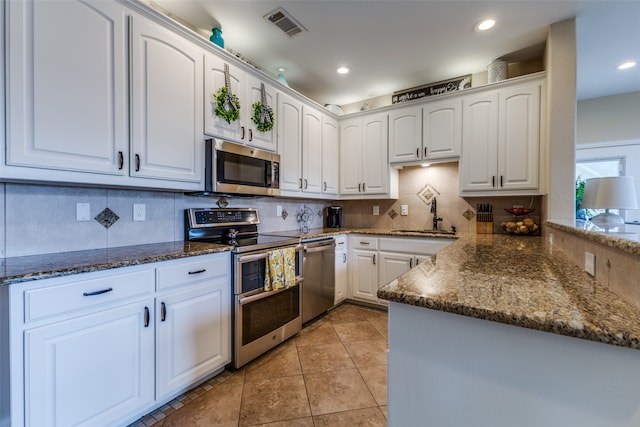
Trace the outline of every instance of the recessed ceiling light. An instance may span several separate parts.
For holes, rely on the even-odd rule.
[[[636,66],[636,62],[634,61],[628,61],[619,65],[618,68],[619,70],[623,70],[635,67]]]
[[[350,71],[351,70],[347,67],[340,67],[335,71],[339,74],[348,74]]]
[[[474,29],[477,32],[481,32],[486,31],[494,27],[496,23],[496,21],[492,18],[486,18],[475,24]]]

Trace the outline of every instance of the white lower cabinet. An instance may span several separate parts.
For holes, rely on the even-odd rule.
[[[157,354],[157,399],[161,399],[191,384],[195,381],[225,365],[230,361],[230,286],[227,278],[223,276],[211,282],[206,282],[183,291],[174,292],[156,299]]]
[[[25,425],[32,426],[112,425],[150,405],[154,400],[154,340],[153,327],[145,326],[145,314],[152,306],[152,299],[145,300],[27,330],[24,334],[25,354]]]
[[[10,411],[10,426],[70,426],[125,425],[164,403],[193,384],[226,365],[230,360],[230,310],[229,253],[221,253],[185,259],[8,285],[8,308],[3,303],[2,310],[10,308],[8,349],[11,368],[9,385],[2,383],[2,393],[9,389]]]
[[[388,301],[377,298],[377,292],[379,288],[394,280],[453,242],[455,240],[440,238],[418,238],[351,235],[349,242],[350,254],[349,259],[350,297],[356,300],[371,302],[381,305],[387,305]]]
[[[347,245],[347,240],[346,235],[340,235],[334,237],[336,245],[335,254],[335,283],[334,304],[341,302],[347,298],[348,280]]]

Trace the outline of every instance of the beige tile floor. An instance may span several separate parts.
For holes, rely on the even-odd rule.
[[[227,427],[250,426],[297,427],[386,426],[387,406],[386,392],[388,333],[386,312],[350,304],[343,304],[304,328],[299,334],[237,371],[226,371],[135,422],[130,427],[154,426],[159,427],[185,426],[196,427]]]

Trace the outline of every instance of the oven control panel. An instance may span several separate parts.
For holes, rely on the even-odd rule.
[[[256,225],[260,223],[257,209],[249,208],[228,208],[224,209],[212,208],[191,208],[187,210],[187,214],[190,228],[215,227],[226,227],[236,225]]]

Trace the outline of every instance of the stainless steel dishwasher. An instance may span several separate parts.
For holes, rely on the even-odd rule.
[[[313,319],[329,310],[334,305],[335,283],[335,242],[333,238],[321,238],[310,240],[302,241],[304,257],[303,260],[303,272],[304,282],[302,288],[302,319],[303,323]]]

